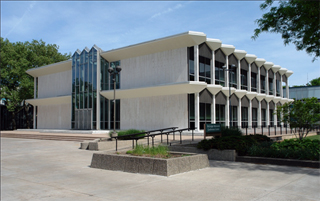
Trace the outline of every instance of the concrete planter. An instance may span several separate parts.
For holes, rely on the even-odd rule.
[[[203,154],[199,154],[187,153],[191,156],[186,156],[167,159],[156,158],[142,157],[129,155],[125,155],[105,153],[94,153],[92,158],[91,167],[95,168],[128,172],[134,173],[149,174],[159,175],[163,176],[167,176],[199,169],[209,167],[209,163],[207,155]],[[171,152],[174,153],[179,153],[177,152]],[[186,154],[185,152],[181,154]]]
[[[200,149],[195,148],[197,147],[178,145],[174,145],[176,146],[170,146],[169,149],[171,151],[187,152],[192,153],[205,154],[207,155],[209,160],[213,160],[230,161],[236,161],[236,158],[237,154],[235,150],[223,150],[211,149],[207,151]]]

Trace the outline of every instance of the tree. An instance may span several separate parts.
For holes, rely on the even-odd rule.
[[[306,52],[314,57],[312,61],[315,61],[320,55],[320,38],[319,40],[320,33],[319,0],[294,0],[284,1],[282,0],[278,2],[278,7],[271,7],[274,2],[274,0],[265,0],[265,2],[260,5],[261,10],[264,10],[270,7],[270,11],[264,14],[261,18],[256,20],[258,27],[254,30],[254,34],[251,39],[255,39],[263,32],[270,32],[281,33],[284,40],[285,45],[291,43],[295,44],[297,50],[306,50]]]
[[[319,125],[320,117],[320,104],[317,99],[318,98],[313,97],[311,98],[307,98],[300,100],[295,100],[294,102],[288,103],[283,104],[285,105],[279,106],[277,108],[277,114],[281,121],[287,124],[289,123],[290,124],[290,128],[299,130],[298,131],[298,136],[297,136],[300,140],[306,137],[311,130],[312,130],[314,126]]]
[[[320,86],[320,77],[316,78],[312,80],[308,83],[307,82],[307,86]]]
[[[34,81],[33,77],[27,74],[26,71],[31,68],[38,67],[69,59],[72,56],[69,54],[62,54],[58,52],[59,47],[54,44],[47,44],[41,40],[40,41],[34,40],[31,42],[20,42],[12,43],[7,39],[3,39],[1,36],[0,47],[0,64],[1,68],[0,91],[0,99],[4,99],[7,108],[12,114],[12,121],[13,129],[16,129],[16,123],[14,119],[17,112],[23,109],[28,110],[29,106],[24,100],[33,98],[34,85]],[[27,119],[28,128],[29,126],[29,119]]]

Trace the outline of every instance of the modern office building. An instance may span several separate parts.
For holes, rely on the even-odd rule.
[[[300,99],[307,98],[316,97],[320,103],[320,86],[302,86],[300,87],[291,87],[289,88],[290,96],[289,95],[290,99],[302,100]]]
[[[284,93],[289,98],[289,90],[283,91],[283,84],[288,89],[288,79],[293,72],[273,63],[242,50],[237,50],[234,46],[223,44],[220,40],[207,38],[205,33],[188,31],[184,33],[112,50],[104,51],[94,45],[91,49],[86,48],[82,51],[77,50],[70,60],[28,70],[27,73],[34,77],[34,98],[26,101],[34,106],[34,128],[43,129],[81,129],[104,130],[113,129],[113,114],[116,113],[116,129],[155,129],[174,126],[181,128],[194,127],[201,130],[204,123],[218,123],[229,126],[249,127],[275,125],[277,121],[274,111],[277,105],[291,101],[284,97]],[[114,68],[120,64],[122,70],[116,78],[116,111],[113,110],[113,83],[108,72],[109,66]]]

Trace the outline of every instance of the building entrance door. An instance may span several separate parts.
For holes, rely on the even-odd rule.
[[[75,129],[84,130],[91,130],[92,114],[92,109],[76,109],[75,112]]]

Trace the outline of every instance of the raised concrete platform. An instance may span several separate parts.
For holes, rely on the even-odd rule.
[[[209,167],[209,163],[207,155],[203,154],[186,153],[176,152],[172,152],[172,154],[187,154],[191,156],[185,156],[166,159],[158,158],[144,157],[128,155],[124,154],[108,153],[94,153],[92,158],[91,165],[92,168],[96,168],[110,170],[127,172],[134,173],[147,174],[151,174],[163,176],[169,176],[181,173],[204,168]]]

